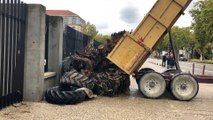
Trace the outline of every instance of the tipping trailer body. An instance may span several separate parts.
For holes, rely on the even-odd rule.
[[[158,44],[159,43],[174,24],[190,3],[193,0],[158,0],[154,5],[149,12],[144,18],[132,34],[128,33],[126,33],[116,45],[112,51],[108,54],[107,58],[128,74],[132,74],[134,72],[138,71],[139,69],[142,65],[147,59]]]

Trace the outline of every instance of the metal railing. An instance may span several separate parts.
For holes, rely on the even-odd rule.
[[[12,104],[22,101],[23,95],[23,89],[24,69],[24,59],[25,37],[25,25],[26,19],[27,5],[22,2],[19,0],[0,0],[0,109],[1,109]]]

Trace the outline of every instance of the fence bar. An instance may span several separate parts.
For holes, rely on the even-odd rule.
[[[22,45],[20,46],[25,46],[25,36],[26,26],[25,28],[26,24],[26,20],[25,22],[27,11],[27,5],[26,4],[22,2],[22,9],[23,7],[22,14],[23,14],[22,17],[22,37],[20,38],[22,38],[21,42],[22,40]],[[22,71],[22,75],[21,84],[22,82],[21,87],[21,94],[22,92],[21,97],[21,102],[23,99],[23,93],[24,83],[23,85],[24,81],[24,67],[21,67]],[[21,59],[22,64],[20,65],[24,66],[25,60],[24,58],[25,54],[25,47],[21,47],[22,49],[22,56],[21,57],[22,61]]]
[[[4,102],[5,106],[4,107],[8,106],[8,95],[7,97],[8,93],[8,75],[9,77],[8,72],[8,54],[9,44],[8,46],[9,42],[9,0],[7,0],[6,9],[6,15],[7,13],[6,18],[6,36],[5,41],[6,39],[6,44],[5,44],[6,46],[4,54],[5,59],[4,66],[4,73],[5,71],[4,76],[5,74],[4,80],[5,80],[4,84],[5,88],[4,93]]]
[[[1,110],[3,106],[2,105],[2,94],[3,88],[2,88],[3,86],[2,83],[3,85],[2,81],[1,77],[2,79],[2,63],[1,65],[2,59],[2,41],[3,41],[2,37],[2,33],[1,31],[0,33],[0,48],[1,46],[0,51],[0,108]],[[3,13],[2,15],[3,11],[2,9],[3,3],[2,5],[2,0],[0,0],[0,29],[2,32],[3,25],[2,26]]]
[[[15,84],[14,89],[15,87],[14,92],[14,98],[15,102],[14,100],[15,103],[18,102],[18,97],[17,93],[18,89],[18,79],[19,81],[18,76],[18,63],[17,65],[18,58],[17,60],[18,56],[17,58],[18,54],[18,44],[19,38],[18,40],[19,36],[18,38],[19,34],[19,7],[20,1],[18,0],[16,6],[16,20],[17,18],[16,27],[16,33],[17,33],[15,37],[15,62],[14,60],[15,64],[15,71],[14,69],[15,77],[16,77],[14,82]]]
[[[8,94],[9,98],[8,96],[9,102],[8,100],[10,106],[13,102],[12,99],[12,78],[13,80],[12,71],[12,67],[13,69],[12,64],[12,60],[13,56],[12,52],[13,48],[12,45],[13,47],[13,14],[12,16],[13,12],[13,0],[11,0],[10,7],[10,32],[9,39],[10,37],[9,49],[10,47],[9,52],[9,82],[8,86],[10,87],[8,89],[9,93],[8,91],[9,96]]]
[[[18,66],[20,66],[20,60],[19,62],[20,56],[20,39],[21,41],[20,36],[20,32],[21,32],[20,28],[21,30],[20,25],[21,20],[20,11],[21,13],[20,9],[21,5],[20,7],[21,2],[22,1],[18,0],[18,21],[19,19],[18,26],[18,30],[17,34],[18,32],[17,39],[17,52],[16,50],[17,54],[16,52],[17,56],[17,57],[16,61],[17,59],[16,63],[19,63],[15,65],[17,65],[16,71],[17,69],[16,74],[17,74],[16,77],[17,75],[17,80],[15,81],[20,81],[21,74],[18,72],[22,72],[19,70],[22,69]],[[16,99],[17,101],[15,102],[19,102],[20,100],[20,82],[17,82],[16,87],[17,85],[16,94]]]
[[[16,101],[16,93],[15,95],[16,89],[16,81],[17,77],[15,72],[17,71],[15,71],[16,67],[16,51],[17,37],[16,38],[17,34],[17,22],[18,24],[17,19],[14,20],[14,25],[13,34],[14,32],[13,39],[14,42],[13,47],[13,57],[14,55],[13,60],[13,79],[14,77],[12,85],[13,99],[14,104]],[[14,18],[17,18],[17,0],[15,0],[14,3]]]
[[[1,44],[1,79],[0,77],[1,81],[1,90],[2,88],[1,93],[1,103],[0,105],[2,109],[5,105],[4,104],[4,90],[5,92],[4,88],[5,90],[4,81],[4,65],[3,67],[4,63],[4,54],[5,48],[4,50],[5,44],[5,0],[3,0],[1,5],[2,7],[1,6],[2,12],[2,31],[1,29],[2,33],[2,34],[1,38],[2,37],[1,41],[2,39]]]
[[[20,52],[19,57],[20,55],[19,59],[19,63],[20,67],[18,68],[21,70],[19,70],[21,74],[19,80],[20,78],[19,82],[20,80],[19,85],[19,89],[18,89],[20,93],[19,94],[19,101],[22,101],[23,97],[23,81],[24,77],[23,74],[24,76],[24,71],[23,67],[20,66],[24,66],[24,47],[22,46],[25,46],[25,40],[24,42],[25,35],[24,33],[25,29],[24,14],[24,10],[25,6],[23,2],[21,2],[20,7],[20,20],[21,18],[20,27],[20,37],[19,52],[20,50],[19,54]]]
[[[2,95],[2,84],[1,75],[2,77],[1,70],[2,72],[1,68],[1,64],[2,66],[1,61],[2,58],[1,53],[1,48],[0,49],[0,109],[2,109],[2,97],[1,99]],[[2,15],[3,17],[2,12],[3,14],[2,9],[2,1],[0,0],[0,30],[2,30]],[[2,32],[0,32],[0,47],[3,47],[2,46]]]

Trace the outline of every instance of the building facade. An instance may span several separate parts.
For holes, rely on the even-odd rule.
[[[80,16],[75,13],[72,12],[68,10],[46,10],[46,14],[50,16],[59,16],[63,17],[63,22],[64,26],[67,25],[78,31],[81,31],[82,24],[83,25],[85,24],[85,20],[83,20]]]

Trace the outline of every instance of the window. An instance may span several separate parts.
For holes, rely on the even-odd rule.
[[[72,18],[72,23],[74,24],[78,24],[75,22],[77,22],[75,17]]]
[[[68,24],[68,17],[64,17],[63,20],[64,18],[64,24]]]

